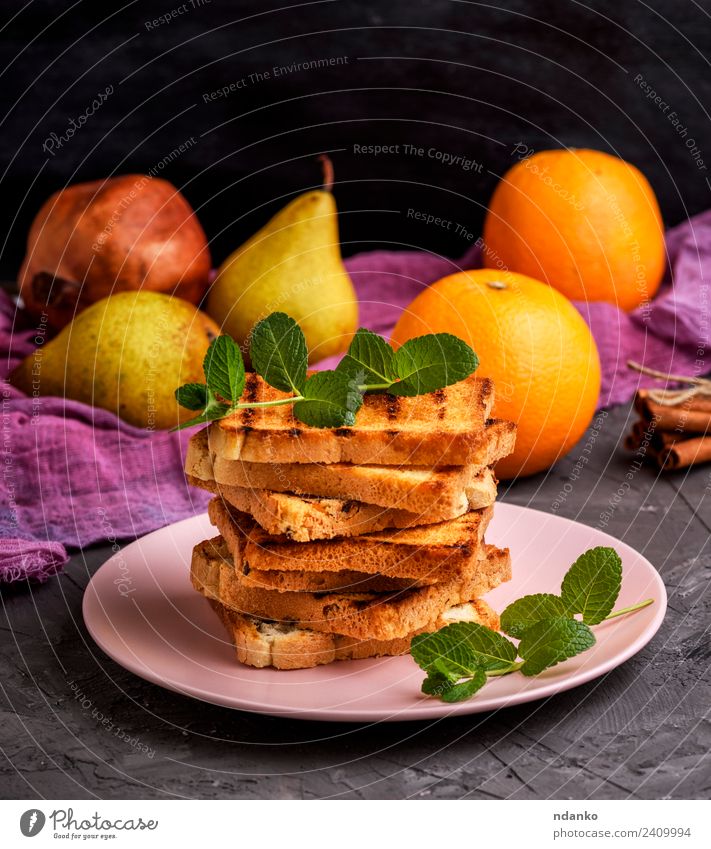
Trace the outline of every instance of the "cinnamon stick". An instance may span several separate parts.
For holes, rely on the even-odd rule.
[[[649,398],[647,390],[639,390],[636,394],[634,404],[635,408],[645,420],[650,421],[656,419],[658,428],[663,431],[676,432],[680,434],[689,433],[699,433],[703,434],[711,431],[711,397],[703,395],[692,396],[680,404],[671,406],[659,404]]]
[[[657,460],[661,468],[666,471],[672,471],[705,462],[711,461],[711,436],[696,437],[671,441],[661,450],[657,452]]]

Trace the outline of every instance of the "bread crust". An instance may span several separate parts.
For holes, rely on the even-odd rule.
[[[478,474],[466,491],[466,502],[449,511],[432,510],[422,515],[395,508],[386,508],[358,501],[316,496],[301,496],[289,493],[220,484],[212,480],[205,480],[188,475],[188,483],[217,495],[224,501],[241,512],[250,515],[271,535],[284,535],[292,541],[300,542],[354,536],[391,528],[404,528],[435,523],[459,516],[471,509],[479,509],[492,505],[496,499],[497,481],[492,469],[486,469]]]
[[[510,557],[508,551],[486,546],[484,557],[472,564],[472,568],[461,574],[433,586],[393,593],[327,593],[315,595],[310,593],[280,592],[245,586],[240,580],[227,547],[220,536],[198,544],[194,547],[191,568],[191,581],[195,587],[236,612],[282,623],[300,622],[310,630],[334,634],[341,634],[360,640],[370,639],[389,640],[402,638],[418,631],[437,619],[445,610],[482,595],[510,578]]]
[[[214,498],[208,505],[208,515],[224,539],[239,574],[256,571],[336,572],[350,570],[375,575],[414,580],[431,580],[434,576],[437,582],[459,575],[477,561],[482,551],[484,532],[493,514],[493,508],[472,511],[453,520],[425,526],[396,530],[386,530],[349,538],[330,540],[318,540],[307,543],[293,542],[286,537],[269,535],[250,516],[230,508],[220,498]]]
[[[235,612],[211,597],[207,599],[220,619],[234,645],[237,658],[241,663],[258,668],[271,667],[282,670],[311,668],[338,660],[349,660],[406,654],[409,650],[412,635],[394,640],[359,640],[343,635],[317,632],[304,628],[299,622],[282,628],[266,621]],[[454,621],[473,621],[496,630],[499,626],[499,617],[484,600],[474,599],[466,604],[449,610],[435,622],[429,624],[424,630],[434,631]]]
[[[217,452],[206,429],[194,435],[189,442],[184,470],[191,479],[217,482],[221,486],[234,486],[248,489],[341,499],[348,503],[357,502],[405,511],[421,516],[429,522],[440,521],[460,515],[470,507],[470,497],[475,497],[476,487],[491,486],[492,474],[488,467],[513,450],[515,435],[511,423],[495,420],[487,424],[482,436],[476,463],[454,466],[422,467],[418,466],[356,465],[345,463],[306,464],[300,463],[257,463],[226,459]]]

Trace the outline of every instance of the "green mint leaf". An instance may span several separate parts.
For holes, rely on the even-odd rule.
[[[486,671],[495,671],[509,668],[516,660],[517,656],[516,646],[504,636],[489,628],[474,622],[456,622],[442,628],[438,633],[444,639],[455,645],[465,643],[470,656],[476,664]]]
[[[479,667],[470,678],[452,685],[441,694],[440,698],[447,703],[453,703],[466,700],[470,698],[479,690],[483,687],[487,680],[486,672]]]
[[[205,356],[203,367],[207,386],[212,393],[219,396],[232,405],[238,402],[244,388],[245,380],[245,371],[244,364],[240,350],[232,338],[226,335],[221,335],[212,341]]]
[[[175,390],[175,396],[180,406],[190,410],[203,410],[207,405],[207,388],[204,384],[190,383],[182,386]]]
[[[451,681],[447,676],[434,672],[426,677],[421,685],[421,689],[424,694],[436,697],[441,698],[445,692],[455,686],[456,681]]]
[[[454,623],[435,632],[425,633],[414,636],[411,642],[410,652],[416,663],[429,674],[436,674],[440,677],[446,677],[453,681],[470,676],[476,671],[479,666],[477,657],[470,647],[468,640],[461,635],[454,634],[449,630],[459,623]]]
[[[255,369],[271,386],[282,391],[301,395],[306,381],[308,354],[305,337],[299,325],[285,313],[274,312],[257,324],[253,329],[250,345],[250,358]]]
[[[294,404],[293,413],[295,417],[305,424],[316,427],[349,427],[355,424],[355,414],[362,404],[363,399],[354,380],[344,373],[335,371],[322,371],[314,374],[306,380],[301,391],[303,398]]]
[[[585,623],[565,617],[555,617],[538,621],[524,631],[518,649],[518,653],[524,661],[520,671],[527,676],[537,675],[544,670],[581,653],[595,644],[594,634]]]
[[[346,354],[338,364],[336,370],[341,371],[357,379],[359,383],[368,385],[375,384],[389,384],[396,380],[397,376],[393,368],[394,352],[390,345],[380,336],[361,327],[353,338]]]
[[[584,552],[573,564],[564,577],[561,588],[561,596],[570,613],[581,613],[584,623],[591,625],[600,623],[612,610],[620,592],[622,577],[621,559],[615,550],[609,547],[596,547]]]
[[[462,340],[452,334],[439,333],[417,337],[406,342],[394,353],[393,366],[399,380],[388,389],[389,394],[404,396],[412,396],[432,392],[462,380],[470,375],[478,366],[478,358],[474,351]]]
[[[522,597],[507,606],[500,616],[500,629],[515,639],[520,639],[526,629],[540,620],[568,615],[568,609],[560,597],[552,594],[542,593]]]

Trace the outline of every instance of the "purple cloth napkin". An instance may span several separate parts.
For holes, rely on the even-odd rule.
[[[119,548],[118,540],[135,537],[204,510],[208,495],[188,487],[181,467],[188,433],[147,432],[120,421],[111,413],[59,398],[30,399],[3,382],[3,472],[0,483],[0,581],[13,581],[30,577],[44,581],[68,560],[65,546],[80,547],[101,541]],[[711,214],[711,210],[667,232],[670,272],[653,304],[628,315],[605,303],[576,304],[590,326],[600,349],[603,377],[600,406],[627,402],[638,387],[654,383],[625,368],[630,357],[656,369],[686,374],[705,374],[710,368],[707,350],[711,344],[711,298],[705,272],[711,273]],[[346,261],[361,303],[360,324],[387,336],[402,309],[428,284],[452,272],[481,265],[479,251],[475,246],[459,262],[423,252],[373,252],[356,256]],[[9,297],[0,291],[0,348],[3,376],[34,347],[34,330],[15,332],[16,307]],[[324,361],[321,367],[331,367],[334,361]]]

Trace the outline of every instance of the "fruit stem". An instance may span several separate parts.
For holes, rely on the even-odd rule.
[[[334,183],[334,168],[331,160],[325,153],[317,157],[322,164],[323,174],[323,190],[331,193]]]
[[[605,621],[636,611],[652,604],[654,600],[650,598],[633,605],[614,611],[607,616],[603,621]]]

